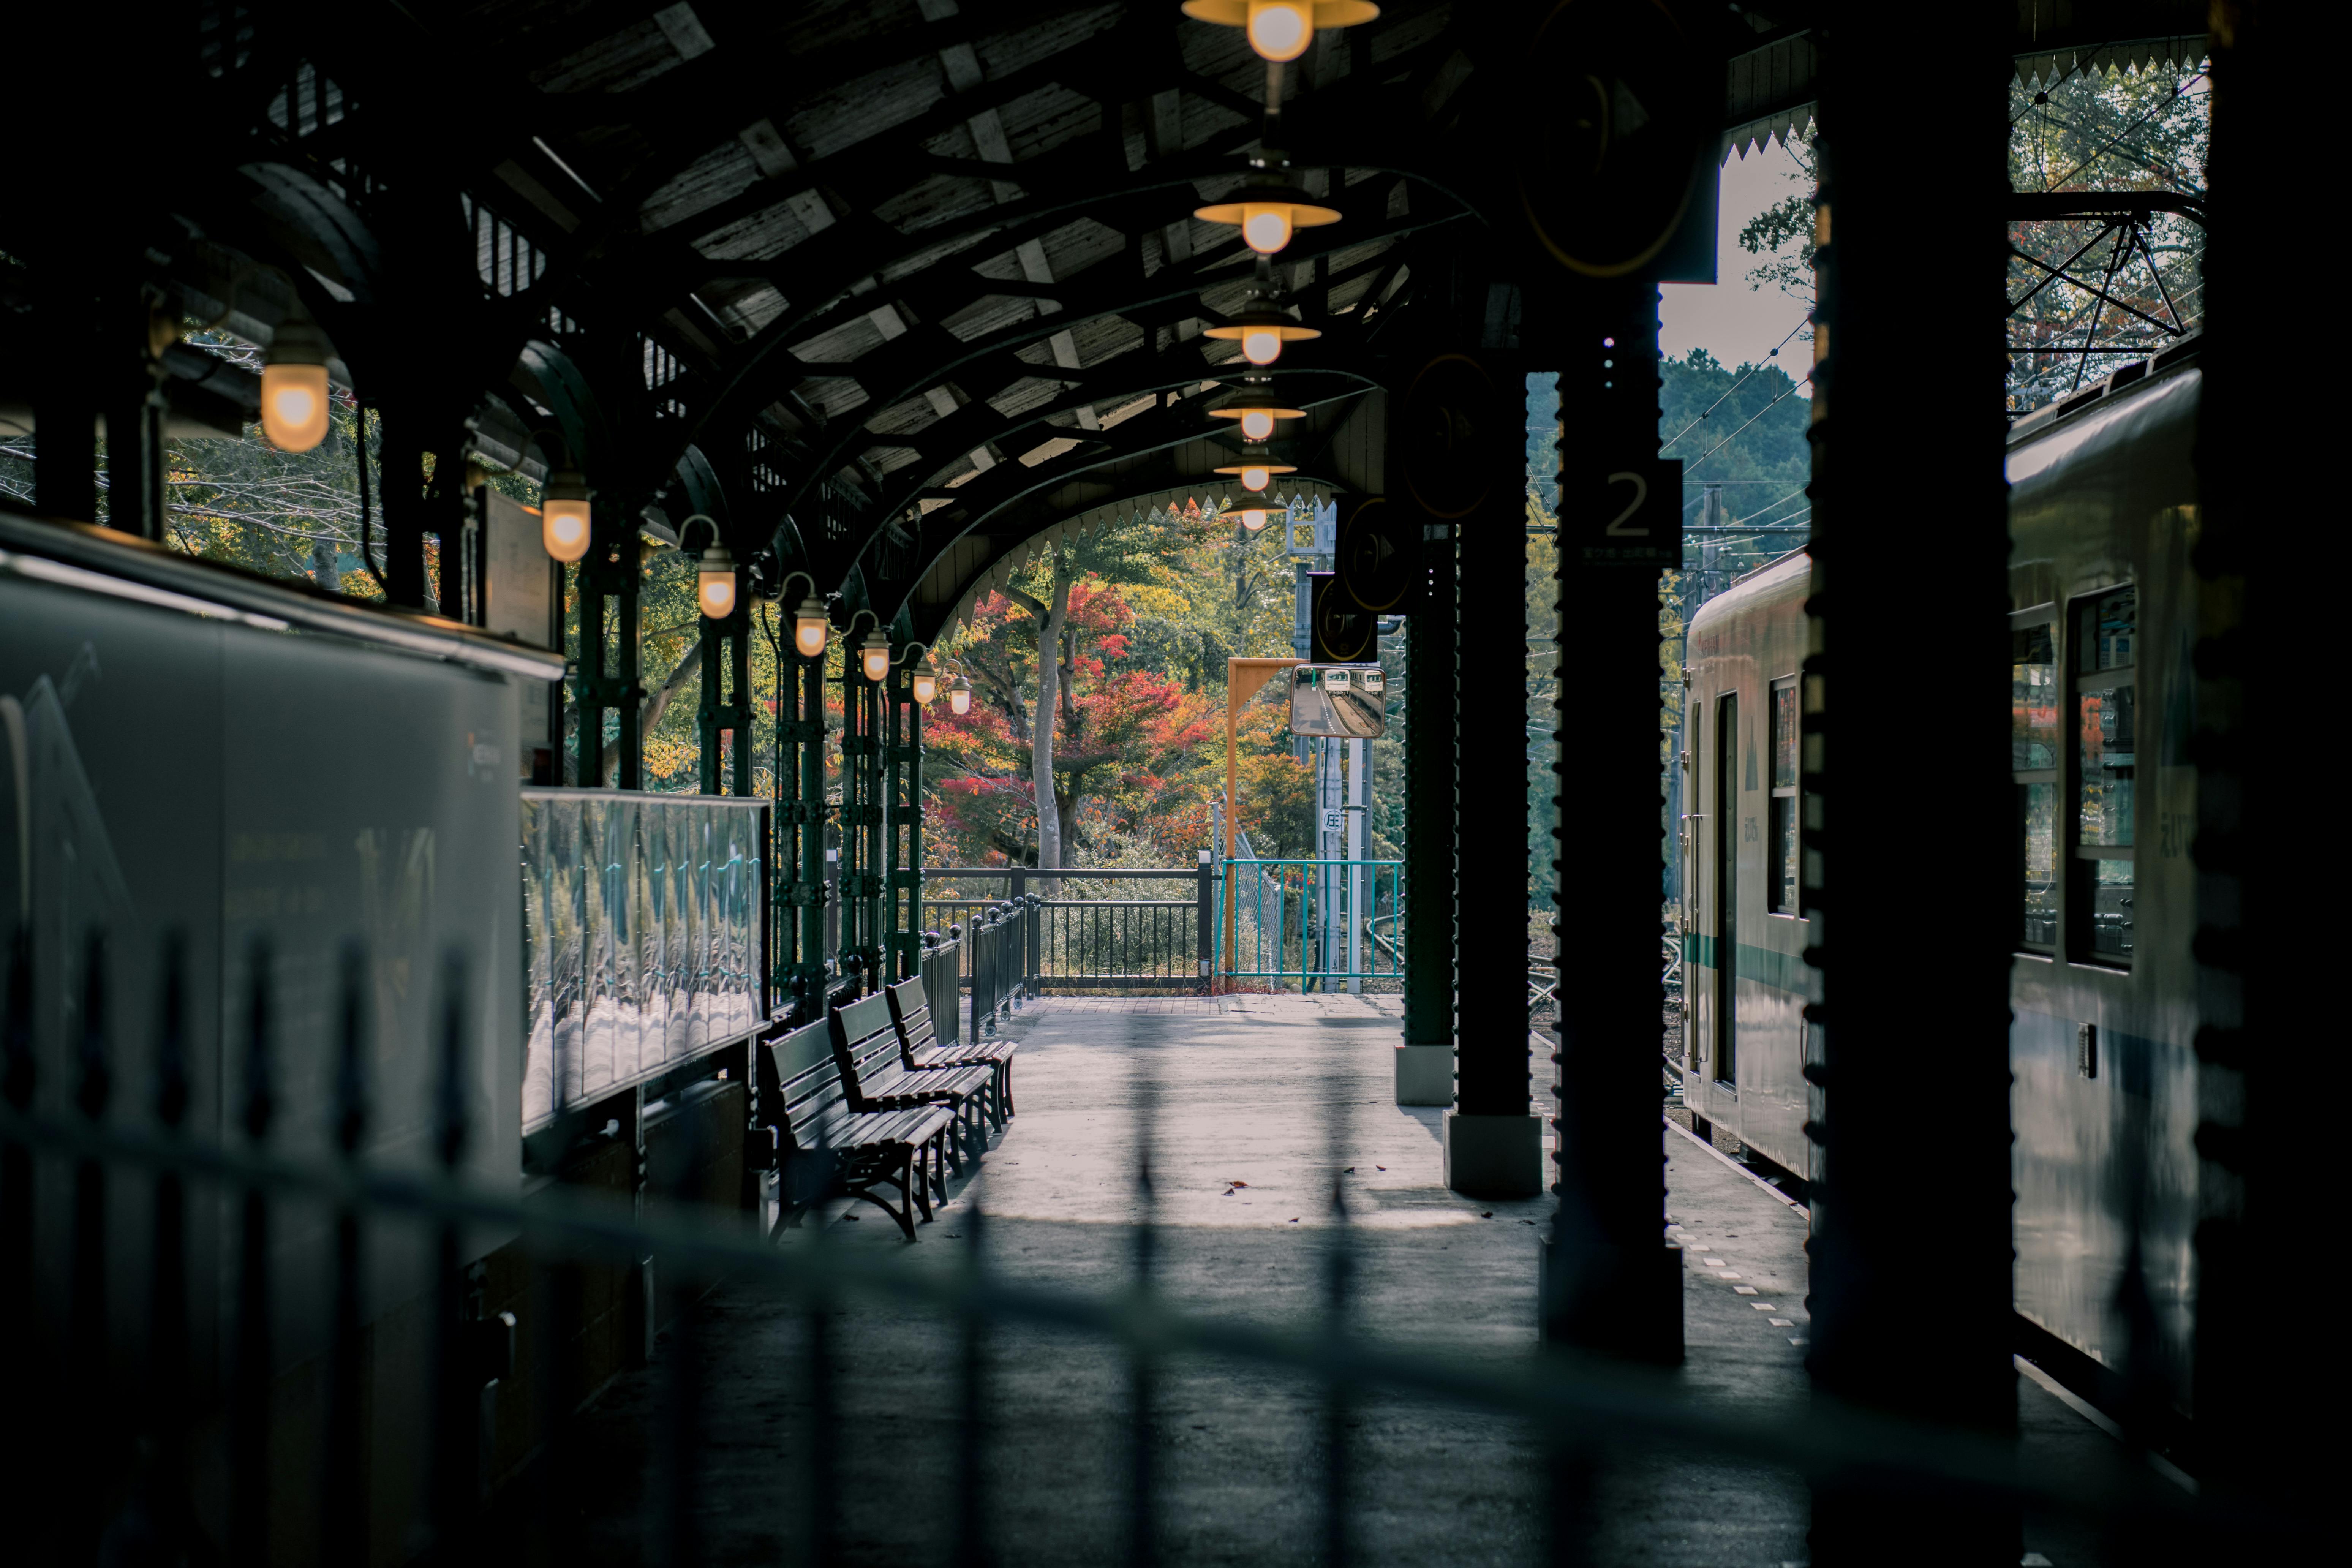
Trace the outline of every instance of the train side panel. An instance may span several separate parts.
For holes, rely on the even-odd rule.
[[[2139,1323],[2184,1412],[2195,1304],[2192,1235],[2198,1204],[2194,880],[2188,855],[2198,805],[2189,745],[2196,728],[2194,549],[2199,516],[2191,453],[2201,377],[2190,359],[2133,382],[2124,376],[2088,405],[2020,431],[2010,450],[2014,708],[2011,798],[1950,809],[1999,809],[2017,821],[2021,878],[2011,994],[2016,1305],[2021,1315],[2100,1363],[2120,1367]],[[1801,557],[1765,569],[1705,606],[1690,626],[1685,883],[1685,1100],[1770,1160],[1810,1177],[1801,1008],[1815,981],[1801,961],[1806,922],[1771,909],[1770,692],[1804,657],[1807,563]],[[1736,702],[1737,729],[1726,749],[1726,699]]]
[[[2174,1401],[2186,1411],[2195,1299],[2192,1237],[2197,1199],[2193,870],[2188,854],[2198,806],[2189,744],[2195,727],[2195,577],[2189,564],[2199,517],[2191,454],[2201,376],[2192,364],[2125,389],[2018,442],[2010,455],[2012,617],[2051,627],[2060,668],[2057,850],[2063,870],[2050,887],[2059,929],[2042,952],[2024,942],[2012,966],[2011,1063],[2016,1307],[2027,1318],[2103,1363],[2120,1367],[2132,1330],[2126,1292],[2144,1288]],[[2102,662],[2090,625],[2093,609],[2128,589],[2134,601],[2135,787],[2122,817],[2129,851],[2128,952],[2093,951],[2092,925],[2115,917],[2095,909],[2078,864],[2064,864],[2094,833],[2088,753],[2099,743],[2084,666]],[[2136,1245],[2141,1283],[2126,1285]]]
[[[1791,1172],[1810,1176],[1808,1087],[1802,1078],[1804,1007],[1811,983],[1802,957],[1810,927],[1787,892],[1780,839],[1794,812],[1795,683],[1805,651],[1810,561],[1801,553],[1760,570],[1705,605],[1689,628],[1685,799],[1696,804],[1685,825],[1685,1100],[1690,1108]]]

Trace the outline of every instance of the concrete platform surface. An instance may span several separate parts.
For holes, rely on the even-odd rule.
[[[1334,1243],[1349,1247],[1360,1325],[1381,1340],[1502,1363],[1534,1346],[1536,1237],[1551,1201],[1474,1202],[1443,1186],[1439,1110],[1393,1104],[1396,998],[1333,996],[1037,1002],[1015,1019],[1017,1117],[973,1177],[909,1248],[877,1210],[830,1208],[824,1244],[898,1251],[921,1268],[967,1267],[981,1208],[987,1266],[1020,1280],[1108,1292],[1133,1279],[1139,1128],[1151,1126],[1158,1279],[1183,1306],[1291,1328],[1319,1320]],[[803,1561],[814,1531],[831,1531],[838,1562],[881,1564],[947,1563],[955,1550],[961,1331],[919,1315],[861,1310],[828,1322],[835,1419],[822,1434],[811,1426],[810,1321],[740,1284],[706,1298],[689,1337],[606,1392],[562,1453],[553,1490],[566,1559],[611,1563],[669,1557],[659,1520],[667,1465],[681,1456],[692,1466],[694,1556],[716,1563]],[[1130,1368],[1118,1353],[1065,1333],[1013,1326],[986,1336],[985,1527],[998,1562],[1040,1566],[1125,1561],[1130,1491]],[[1301,1564],[1321,1561],[1326,1406],[1306,1380],[1239,1364],[1184,1360],[1160,1369],[1152,1445],[1163,1562]],[[1769,1416],[1805,1408],[1804,1213],[1721,1156],[1661,1123],[1673,1220],[1686,1249],[1685,1386],[1701,1397]],[[1533,1563],[1545,1558],[1543,1453],[1516,1424],[1417,1401],[1374,1395],[1348,1416],[1354,1542],[1367,1564]],[[1768,1568],[1804,1562],[1809,1493],[1795,1476],[1754,1466],[1612,1456],[1597,1475],[1598,1563]],[[2105,1438],[2030,1384],[2022,1391],[2060,1448]],[[700,1448],[677,1447],[669,1393],[680,1373],[702,1390]],[[2095,1560],[2063,1531],[2045,1542],[2061,1568]],[[1345,1205],[1344,1239],[1330,1198],[1335,1175]]]

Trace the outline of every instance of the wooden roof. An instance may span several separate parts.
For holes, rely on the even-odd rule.
[[[485,450],[523,454],[533,427],[557,424],[603,497],[659,519],[711,511],[741,550],[765,547],[883,610],[950,614],[962,595],[938,569],[978,578],[1043,525],[1039,508],[1081,474],[1130,472],[1149,489],[1218,456],[1192,395],[1238,357],[1201,334],[1248,299],[1254,262],[1233,232],[1189,216],[1235,185],[1262,141],[1268,71],[1236,30],[1187,21],[1173,0],[417,0],[332,8],[206,3],[196,33],[210,129],[185,153],[208,167],[182,204],[204,239],[179,260],[188,296],[265,336],[278,307],[239,300],[235,255],[293,256],[322,290],[314,306],[362,391],[433,354],[445,415],[469,417]],[[1274,271],[1304,319],[1327,333],[1276,367],[1295,405],[1318,410],[1284,450],[1311,473],[1351,401],[1378,382],[1379,335],[1412,293],[1415,258],[1477,227],[1446,140],[1477,91],[1482,6],[1386,0],[1377,22],[1323,35],[1283,76],[1282,139],[1302,182],[1346,215],[1293,239]],[[1812,82],[1805,5],[1790,0],[1780,19],[1725,11],[1726,132],[1801,123]],[[2186,0],[2019,0],[2021,49],[2115,48],[2115,13],[2130,9],[2146,35],[2185,33]]]

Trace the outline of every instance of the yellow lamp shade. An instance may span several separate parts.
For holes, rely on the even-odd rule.
[[[709,619],[724,620],[733,613],[737,600],[737,578],[733,569],[716,570],[707,563],[698,573],[698,600],[702,615]]]
[[[714,542],[702,554],[698,568],[698,601],[702,616],[712,620],[725,620],[735,612],[739,591],[738,566],[724,544]]]
[[[550,500],[542,505],[542,544],[549,556],[559,563],[575,563],[585,555],[590,544],[590,505],[584,500],[572,501]]]
[[[1261,184],[1243,186],[1238,200],[1202,206],[1193,215],[1203,222],[1238,226],[1248,247],[1259,254],[1271,256],[1287,245],[1295,229],[1338,223],[1341,216],[1337,209],[1318,204],[1303,191],[1287,185]]]
[[[1276,310],[1258,310],[1244,312],[1226,323],[1207,329],[1204,335],[1213,339],[1240,342],[1244,358],[1254,365],[1269,364],[1278,358],[1286,342],[1307,341],[1321,337],[1321,331],[1303,325],[1292,318]]]
[[[824,605],[813,595],[802,601],[793,613],[793,637],[795,649],[803,658],[813,658],[822,656],[825,648],[830,628]]]
[[[542,543],[548,554],[559,563],[577,562],[587,553],[592,541],[590,493],[583,473],[569,468],[551,470],[542,493]]]
[[[1184,0],[1181,9],[1190,17],[1213,24],[1244,28],[1252,50],[1269,62],[1283,63],[1298,58],[1307,48],[1317,29],[1351,26],[1379,16],[1380,7],[1370,0]]]
[[[1231,395],[1208,411],[1212,416],[1237,421],[1244,439],[1260,443],[1272,436],[1277,420],[1304,417],[1304,410],[1280,406],[1272,396],[1254,386]]]
[[[862,673],[868,681],[879,683],[887,678],[890,664],[890,651],[887,638],[877,629],[868,634],[859,649]]]
[[[951,712],[960,716],[969,713],[971,699],[971,688],[969,679],[960,674],[950,689],[950,704]]]
[[[265,365],[262,376],[261,406],[263,428],[271,444],[282,451],[297,453],[312,450],[323,440],[329,426],[330,401],[328,374],[324,363],[273,363]]]
[[[1244,489],[1251,491],[1263,491],[1273,475],[1294,473],[1297,471],[1295,466],[1272,462],[1261,458],[1253,458],[1244,463],[1218,468],[1215,471],[1221,475],[1234,476]]]

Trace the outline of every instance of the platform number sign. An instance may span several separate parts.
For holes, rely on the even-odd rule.
[[[1585,506],[1576,509],[1574,527],[1581,563],[1588,566],[1625,567],[1647,570],[1680,570],[1682,563],[1682,463],[1678,460],[1646,460],[1611,468],[1600,490],[1589,491]],[[1564,531],[1569,520],[1563,508]]]

